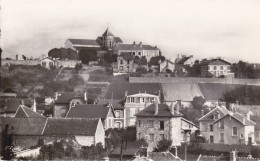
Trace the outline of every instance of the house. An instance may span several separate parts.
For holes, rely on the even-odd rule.
[[[223,107],[217,107],[199,119],[200,125],[200,130],[201,134],[207,141],[211,143],[232,144],[255,144],[254,128],[255,124],[250,118],[250,114],[246,117],[239,113],[237,113],[233,108],[231,112]]]
[[[135,72],[138,66],[135,62],[134,64],[134,56],[132,56],[130,52],[121,52],[119,56],[118,54],[117,61],[117,63],[114,63],[113,68],[113,73],[126,73]]]
[[[94,118],[90,119],[82,118],[48,118],[48,120],[42,132],[42,135],[45,143],[53,142],[59,139],[71,139],[75,141],[81,146],[91,146],[92,144],[96,145],[98,143],[102,143],[103,147],[105,144],[105,133],[101,119]]]
[[[194,134],[196,130],[198,130],[197,126],[193,123],[187,120],[182,117],[183,115],[179,112],[180,104],[175,107],[172,103],[171,107],[166,104],[162,104],[154,103],[143,110],[136,114],[136,126],[137,130],[136,135],[137,139],[145,139],[148,143],[148,151],[152,151],[157,145],[160,140],[164,139],[168,139],[172,140],[172,146],[180,146],[182,142],[189,142],[190,136]]]
[[[126,107],[125,105],[127,100],[126,99],[128,95],[130,100],[130,96],[133,95],[137,94],[136,96],[143,93],[147,96],[152,96],[153,98],[159,96],[160,101],[161,103],[161,87],[159,83],[111,83],[108,88],[106,95],[105,93],[105,98],[101,100],[99,100],[98,104],[103,104],[108,103],[112,104],[113,108],[115,112],[115,117],[114,121],[115,127],[125,127],[130,125],[130,111],[128,112],[129,116],[127,118],[126,115],[126,108],[127,106],[128,111],[130,106],[135,105],[132,107],[136,107],[140,106],[142,109],[146,103],[142,102],[138,103],[132,102],[132,104],[129,99]],[[137,101],[138,98],[137,97],[133,99]],[[128,123],[128,125],[125,124]]]
[[[230,70],[231,63],[228,62],[220,58],[216,58],[218,59],[212,59],[202,64],[200,68],[201,70],[201,77],[207,77],[211,75],[214,77],[225,76],[231,74],[231,68]]]
[[[33,147],[39,145],[41,138],[42,132],[47,120],[47,118],[43,117],[4,117],[2,118],[1,119],[1,126],[3,127],[2,130],[4,130],[8,125],[8,132],[9,134],[13,133],[13,139],[14,147],[19,147],[23,149],[27,149],[31,147]]]
[[[87,104],[83,105],[76,105],[70,108],[66,116],[66,118],[100,118],[102,123],[103,123],[103,126],[105,129],[114,128],[114,122],[115,114],[113,109],[111,105],[100,105]]]
[[[150,45],[145,45],[141,42],[138,44],[137,45],[134,41],[133,44],[129,44],[117,43],[115,44],[113,49],[115,54],[119,55],[124,52],[130,52],[133,57],[137,56],[141,58],[143,56],[145,56],[148,62],[152,57],[154,57],[159,56],[160,50],[160,49],[155,46],[156,47],[154,47]]]
[[[53,116],[56,117],[65,117],[69,109],[73,106],[79,104],[86,104],[87,100],[87,94],[85,91],[84,94],[80,93],[68,92],[61,92],[63,93],[56,92],[55,94],[54,105]]]
[[[58,62],[55,60],[49,57],[46,57],[40,60],[42,61],[40,62],[41,66],[45,68],[50,69],[53,67],[57,67],[58,66]]]
[[[136,118],[135,114],[136,114],[144,109],[155,102],[161,103],[160,102],[160,95],[155,95],[147,94],[146,92],[144,93],[140,93],[131,95],[127,95],[127,93],[126,92],[125,105],[124,103],[125,111],[125,126],[132,126],[136,125]]]
[[[1,112],[1,116],[4,117],[13,117],[15,114],[17,110],[20,105],[24,105],[28,107],[32,107],[33,102],[29,99],[25,98],[26,99],[16,98],[7,98],[3,100],[5,100],[5,102],[4,107],[0,110],[2,110]]]
[[[182,106],[186,107],[190,107],[194,97],[196,97],[203,96],[197,83],[164,83],[162,84],[161,84],[163,92],[163,94],[164,102],[169,105],[172,103],[174,103],[179,100],[181,100]]]
[[[167,72],[165,71],[170,70],[172,72],[174,72],[175,68],[175,64],[171,61],[167,59],[165,59],[165,60],[159,63],[159,72]]]

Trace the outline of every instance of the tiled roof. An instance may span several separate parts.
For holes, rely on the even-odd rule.
[[[183,161],[179,158],[174,156],[172,153],[168,152],[149,152],[148,155],[148,157],[155,161]]]
[[[125,94],[127,90],[127,95],[129,95],[136,94],[140,92],[145,93],[145,92],[149,94],[158,95],[158,92],[161,91],[161,87],[159,83],[111,83],[109,86],[108,90],[105,96],[106,99],[114,99],[121,100],[125,98]]]
[[[206,100],[218,100],[223,99],[223,94],[229,91],[238,87],[240,87],[243,85],[233,84],[228,84],[212,83],[199,83],[199,87],[203,96]]]
[[[70,103],[71,100],[75,98],[79,98],[83,99],[83,97],[84,99],[83,94],[79,93],[69,92],[62,92],[64,93],[60,93],[58,96],[57,100],[55,100],[55,104],[65,104]]]
[[[9,129],[10,131],[12,126],[13,128],[13,133],[16,135],[41,135],[45,124],[47,119],[48,118],[41,117],[43,118],[22,118],[9,117],[5,117],[1,118],[1,124],[3,128],[7,124],[9,125]]]
[[[23,105],[20,105],[14,117],[19,118],[27,118],[25,117],[32,118],[43,118],[45,117],[41,115],[36,112],[35,112],[29,108]]]
[[[123,43],[122,39],[119,37],[114,37],[114,41],[118,43]]]
[[[127,147],[127,148],[123,150],[123,155],[126,156],[135,156],[135,155],[139,150],[139,148],[137,147]],[[120,149],[121,151],[120,147],[118,147],[114,149],[110,154],[111,155],[120,155]]]
[[[25,106],[31,107],[30,106],[32,105],[32,101],[28,99],[12,98],[8,98],[6,102],[6,107],[5,112],[10,112],[15,113],[17,110],[23,99],[23,101]]]
[[[43,135],[86,135],[91,136],[95,135],[99,119],[91,119],[73,118],[48,118],[48,120],[43,132]]]
[[[168,105],[166,104],[158,104],[158,114],[155,115],[155,104],[153,104],[149,106],[135,115],[138,117],[179,117],[184,116],[180,113],[174,112],[176,113],[172,114]]]
[[[105,32],[104,32],[102,36],[114,36],[110,30],[109,29],[108,27]]]
[[[202,96],[202,94],[199,87],[197,83],[165,83],[167,84],[162,84],[163,94],[165,102],[166,101],[174,101],[178,100],[187,101],[192,101],[194,97],[198,96]]]
[[[136,45],[132,44],[117,44],[118,51],[119,50],[159,50],[159,49],[150,45],[144,45],[134,44]]]
[[[206,62],[201,64],[202,66],[205,65],[230,65],[232,64],[220,58],[216,58],[218,59],[213,59],[209,60]]]
[[[219,119],[214,122],[214,124],[223,119],[224,118],[228,117],[229,116],[235,119],[241,123],[246,126],[254,126],[256,123],[250,120],[249,120],[244,116],[238,113],[230,113],[226,115]]]
[[[66,117],[67,118],[99,118],[103,119],[107,118],[108,114],[110,108],[105,105],[99,105],[87,104],[85,105],[75,105],[75,106],[70,108]]]
[[[80,45],[84,46],[87,45],[96,46],[100,46],[100,44],[96,41],[98,40],[88,39],[68,39],[68,41],[69,41],[74,45],[79,45],[80,47]]]
[[[217,106],[218,107],[216,107],[205,115],[200,118],[199,121],[208,120],[208,117],[212,115],[213,114],[215,114],[213,113],[217,111],[222,113],[219,113],[224,116],[228,114],[229,114],[230,111],[225,108]]]
[[[122,59],[129,60],[133,60],[134,58],[132,54],[130,53],[132,52],[122,52],[121,51],[120,56],[124,58]]]

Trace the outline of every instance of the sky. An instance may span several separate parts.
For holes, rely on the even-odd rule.
[[[103,34],[108,26],[113,34],[120,37],[126,43],[140,42],[154,46],[158,46],[161,50],[164,56],[173,60],[180,54],[193,55],[194,59],[220,57],[232,62],[240,60],[247,61],[251,63],[260,63],[260,0],[156,0],[62,0],[1,0],[1,46],[3,50],[2,58],[9,57],[14,58],[16,54],[28,56],[38,57],[45,53],[46,56],[50,49],[63,47],[67,38],[94,39]]]

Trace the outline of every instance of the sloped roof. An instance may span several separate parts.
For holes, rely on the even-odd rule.
[[[260,116],[258,115],[252,115],[251,114],[250,119],[256,123],[255,125],[255,129],[258,130],[260,130]]]
[[[161,86],[159,83],[111,83],[108,88],[108,90],[105,96],[106,99],[114,99],[121,100],[125,98],[125,94],[127,90],[127,95],[129,95],[136,94],[140,92],[145,93],[145,92],[149,94],[156,95],[158,95],[158,92],[161,91],[162,91]]]
[[[122,52],[121,51],[120,56],[124,58],[122,59],[129,60],[133,60],[134,58],[134,56],[130,53],[132,52]]]
[[[15,134],[13,135],[41,135],[45,124],[47,120],[48,119],[44,117],[38,118],[24,118],[6,117],[2,117],[1,120],[1,124],[4,128],[7,123],[9,126],[9,130]],[[13,130],[10,128],[13,127]]]
[[[183,161],[179,158],[174,156],[172,153],[168,152],[149,152],[148,155],[148,157],[155,161]]]
[[[28,99],[14,98],[7,98],[6,103],[6,105],[5,112],[9,112],[14,113],[16,112],[19,106],[19,104],[20,106],[23,99],[23,101],[25,106],[30,106],[32,105],[32,101]]]
[[[249,120],[244,116],[238,113],[230,113],[226,115],[219,119],[214,122],[214,124],[223,119],[224,118],[228,117],[229,116],[235,119],[241,123],[242,124],[246,126],[254,126],[256,123],[250,120]],[[244,121],[246,122],[243,122]]]
[[[63,93],[58,94],[58,97],[56,101],[55,99],[55,104],[65,104],[70,103],[71,100],[75,98],[78,98],[83,99],[84,97],[82,93],[67,92],[63,92]]]
[[[66,117],[67,118],[99,118],[103,119],[107,118],[108,114],[110,108],[105,105],[87,104],[83,105],[75,105],[75,106],[70,108]]]
[[[102,36],[114,36],[110,30],[109,29],[108,27],[105,32],[104,32]]]
[[[117,44],[118,51],[119,50],[160,50],[156,47],[154,47],[150,45],[146,45],[134,44],[136,45],[132,44]]]
[[[135,156],[135,154],[139,151],[139,147],[128,147],[122,151],[123,155],[126,156]],[[120,152],[121,148],[119,147],[115,148],[110,154],[111,155],[120,155]]]
[[[155,115],[155,106],[156,108],[155,104],[153,104],[149,106],[135,115],[135,116],[140,117],[179,117],[184,116],[180,113],[174,112],[176,113],[172,114],[168,105],[166,104],[158,104],[158,114]]]
[[[88,45],[95,46],[100,46],[100,44],[96,41],[98,40],[88,39],[68,39],[68,41],[69,41],[73,44],[71,45],[84,46]]]
[[[48,118],[48,120],[43,132],[43,135],[86,135],[91,136],[95,135],[96,130],[98,125],[99,119],[92,119],[74,118]]]
[[[113,107],[114,110],[123,110],[124,108],[124,100],[110,99],[100,99],[98,102],[99,105],[108,105],[106,104],[111,103]]]
[[[205,115],[200,118],[199,121],[208,120],[208,118],[207,117],[211,115],[215,112],[217,111],[222,113],[223,116],[227,115],[227,113],[228,115],[230,111],[225,108],[217,106],[218,107],[216,107],[209,112]]]
[[[14,117],[19,118],[26,118],[24,117],[33,118],[43,118],[45,117],[41,115],[36,112],[35,112],[29,108],[23,105],[20,105],[18,109],[17,110],[17,111]]]
[[[167,101],[174,101],[178,100],[187,101],[192,101],[194,97],[199,96],[203,96],[197,83],[166,83],[162,84],[162,85],[164,100]]]
[[[216,100],[223,99],[224,95],[223,97],[224,93],[225,93],[238,87],[240,87],[244,85],[234,84],[228,84],[212,83],[199,83],[199,87],[203,96],[206,100]]]

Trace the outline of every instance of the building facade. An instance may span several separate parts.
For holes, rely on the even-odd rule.
[[[117,63],[114,63],[113,66],[113,73],[127,73],[136,72],[136,70],[138,66],[135,62],[134,64],[134,57],[128,52],[124,52],[126,53],[121,53],[117,58]]]
[[[137,122],[136,123],[137,131],[136,136],[138,140],[143,139],[145,139],[148,143],[148,151],[152,151],[157,145],[160,140],[164,139],[168,139],[172,140],[172,146],[180,146],[182,142],[189,142],[190,138],[190,137],[198,128],[191,122],[183,118],[181,113],[179,113],[179,107],[169,106],[165,104],[157,104],[155,103],[140,112],[136,114],[137,119],[136,117]]]

